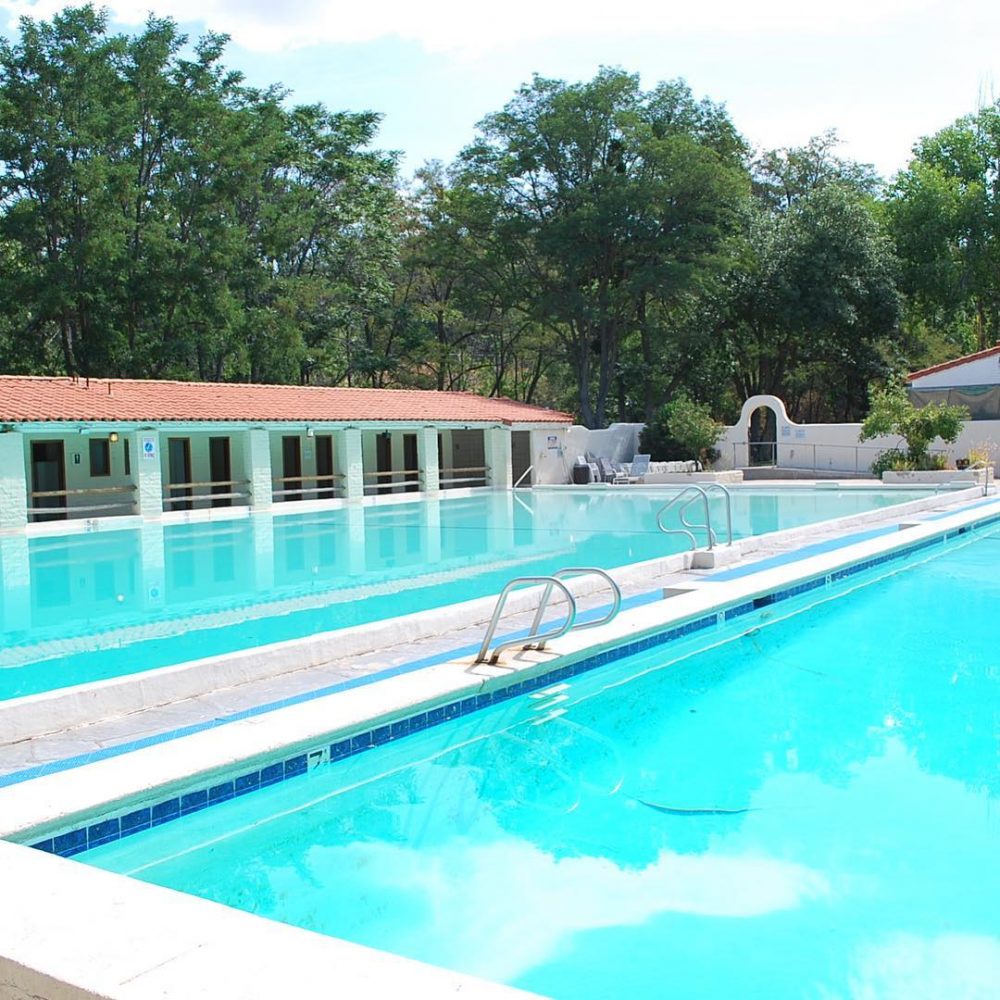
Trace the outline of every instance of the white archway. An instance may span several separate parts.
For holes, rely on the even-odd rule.
[[[790,423],[783,401],[775,395],[759,394],[746,399],[741,412],[741,427],[745,436],[747,465],[777,465],[777,447],[779,436],[779,424],[786,426]]]

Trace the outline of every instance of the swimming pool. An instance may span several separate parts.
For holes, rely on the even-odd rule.
[[[548,573],[567,565],[593,565],[608,569],[684,550],[686,539],[657,531],[656,512],[676,490],[602,490],[491,492],[446,500],[342,508],[318,513],[171,525],[149,523],[140,528],[54,537],[8,536],[0,539],[0,701],[372,622],[496,593],[512,576]],[[863,512],[928,496],[928,491],[861,489],[755,489],[733,490],[734,533],[741,538]]]
[[[87,852],[86,861],[280,920],[558,997],[663,996],[694,997],[993,996],[1000,985],[1000,870],[998,662],[990,631],[1000,593],[1000,530],[864,577],[754,609],[711,631],[625,659],[283,782]]]

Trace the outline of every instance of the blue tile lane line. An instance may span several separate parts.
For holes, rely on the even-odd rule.
[[[210,787],[191,790],[152,805],[109,818],[31,844],[36,849],[68,857],[234,798],[307,773],[310,753],[335,762],[399,738],[569,678],[614,661],[669,643],[719,624],[718,612],[714,612],[582,659],[578,661],[494,691],[464,698],[322,746],[273,762]],[[979,528],[1000,522],[1000,514],[976,524],[841,568],[828,574],[832,582],[841,580],[968,533],[974,527]],[[825,585],[827,574],[755,598],[724,610],[723,619],[728,621]],[[649,603],[648,595],[642,595],[641,603]],[[590,615],[602,613],[597,608]]]
[[[802,547],[791,552],[763,559],[743,566],[707,575],[703,578],[710,582],[721,582],[741,578],[754,573],[799,561],[806,558],[836,550],[860,542],[898,532],[897,525],[890,525]]]

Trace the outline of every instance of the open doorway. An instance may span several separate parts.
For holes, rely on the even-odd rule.
[[[31,471],[32,493],[29,506],[36,510],[52,508],[59,508],[50,512],[40,512],[33,515],[34,521],[46,521],[66,518],[66,513],[64,509],[67,505],[64,445],[62,441],[33,441],[31,445]]]
[[[233,491],[231,468],[230,437],[210,437],[209,442],[209,464],[210,468],[209,477],[212,483],[211,492],[214,498],[211,502],[213,507],[228,506],[232,504],[231,495]]]
[[[171,510],[191,510],[193,505],[190,499],[192,495],[192,471],[190,438],[168,438],[168,490]]]
[[[514,431],[511,435],[512,482],[523,487],[530,487],[532,483],[532,476],[528,472],[531,462],[530,431]]]
[[[753,466],[773,466],[777,464],[777,415],[771,406],[758,406],[751,414],[748,429],[748,465]]]

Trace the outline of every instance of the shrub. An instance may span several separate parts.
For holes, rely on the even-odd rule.
[[[709,407],[693,400],[682,392],[663,406],[644,429],[640,438],[640,450],[650,454],[654,460],[660,461],[697,459],[707,466],[718,459],[719,453],[714,447],[725,427],[712,417]]]
[[[871,465],[871,471],[876,477],[880,477],[884,471],[904,471],[912,468],[905,452],[900,449],[893,448],[880,452]]]
[[[973,466],[987,465],[992,465],[995,448],[992,442],[984,441],[970,448],[967,455],[969,463]]]
[[[898,435],[906,441],[907,449],[905,456],[910,469],[943,468],[943,462],[928,453],[930,445],[937,437],[948,443],[954,442],[961,432],[965,420],[970,419],[967,407],[932,403],[917,409],[911,402],[902,383],[893,383],[882,389],[874,388],[871,393],[869,413],[862,425],[859,441],[864,441],[880,436]],[[891,449],[879,456],[872,468],[891,452],[899,454],[899,449]]]

